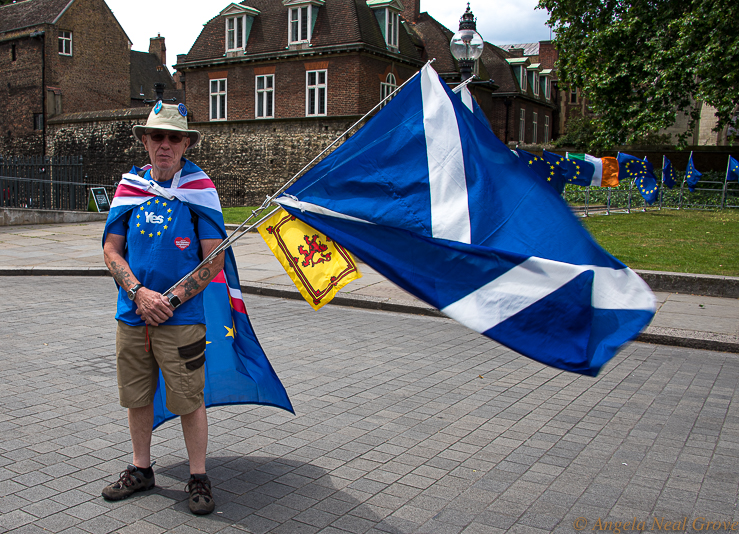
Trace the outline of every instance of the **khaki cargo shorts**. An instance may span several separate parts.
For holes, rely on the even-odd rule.
[[[196,410],[203,403],[204,371],[206,340],[206,328],[204,324],[190,325],[166,325],[148,328],[150,347],[146,352],[146,326],[132,327],[118,320],[116,339],[116,352],[117,374],[120,403],[124,408],[137,408],[147,406],[153,402],[159,375],[161,369],[166,389],[166,408],[175,415],[186,415]]]

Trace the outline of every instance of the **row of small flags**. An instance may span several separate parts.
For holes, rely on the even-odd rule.
[[[517,148],[515,152],[522,160],[526,161],[535,174],[545,180],[560,194],[564,191],[565,184],[569,183],[580,186],[617,187],[619,183],[628,180],[633,180],[640,193],[648,204],[654,203],[658,196],[659,188],[653,166],[645,159],[619,152],[617,157],[606,157],[600,158],[587,154],[567,152],[566,157],[544,150],[541,157]],[[677,184],[677,175],[669,159],[663,156],[662,175],[662,182],[669,190]],[[695,167],[691,153],[685,173],[685,181],[690,191],[694,192],[696,186],[702,175]],[[726,182],[739,181],[739,161],[730,155],[727,166]]]

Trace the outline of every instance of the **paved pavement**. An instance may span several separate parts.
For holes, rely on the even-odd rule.
[[[103,222],[90,223],[0,227],[0,274],[78,274],[107,275],[102,257],[100,240],[104,226]],[[702,296],[712,291],[694,295],[690,291],[703,291],[706,287],[687,277],[671,277],[670,292],[656,291],[659,307],[655,318],[639,339],[647,342],[723,351],[739,352],[739,299]],[[243,291],[247,293],[302,299],[282,267],[257,233],[243,236],[234,246]],[[439,312],[396,286],[363,263],[359,265],[364,277],[351,283],[339,292],[333,303],[343,305],[440,316]],[[734,286],[739,285],[739,278],[703,277],[703,282],[711,282],[715,288],[731,288],[730,294],[736,294]],[[657,273],[650,272],[644,277],[652,283]]]
[[[445,318],[329,306],[315,312],[299,301],[246,295],[246,303],[258,337],[292,399],[297,415],[266,407],[232,406],[209,409],[210,443],[207,464],[218,506],[214,515],[197,518],[188,513],[183,488],[187,479],[186,455],[177,420],[166,423],[154,433],[157,488],[122,502],[106,503],[98,493],[131,460],[125,412],[117,403],[114,355],[114,284],[103,277],[0,276],[0,532],[126,533],[307,533],[474,534],[644,530],[727,531],[738,528],[739,464],[739,355],[635,342],[625,347],[595,379],[562,372],[535,363]],[[96,253],[73,239],[58,240],[74,248],[81,264]]]

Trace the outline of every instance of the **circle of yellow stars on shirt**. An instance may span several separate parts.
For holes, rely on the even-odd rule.
[[[153,238],[155,234],[153,232],[149,232],[148,235],[149,238]],[[162,231],[157,231],[155,236],[162,236]],[[154,201],[155,205],[160,203],[160,199],[155,199]],[[172,210],[171,208],[168,208],[166,213],[171,214]],[[141,235],[145,235],[146,231],[142,229],[140,232]],[[168,223],[172,221],[172,218],[170,215],[167,219]],[[162,230],[167,230],[169,225],[164,225]],[[167,202],[162,202],[162,206],[165,207],[167,206]],[[139,209],[141,211],[145,210],[143,204]],[[153,203],[147,200],[146,205],[150,205]],[[140,214],[137,214],[135,218],[140,219]],[[140,222],[137,222],[136,227],[140,227]]]

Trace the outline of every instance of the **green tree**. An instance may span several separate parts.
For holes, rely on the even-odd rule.
[[[555,44],[559,50],[558,75],[562,84],[578,86],[588,99],[593,114],[595,144],[605,147],[632,143],[674,123],[679,111],[691,116],[691,128],[699,118],[699,102],[706,102],[717,109],[718,128],[738,123],[736,117],[739,97],[739,1],[728,0],[539,0],[539,7],[549,10],[549,24],[556,33]],[[680,140],[684,145],[688,134]]]

